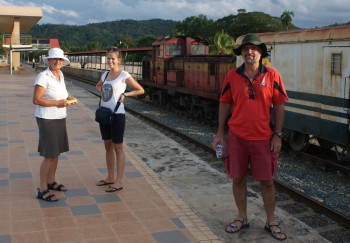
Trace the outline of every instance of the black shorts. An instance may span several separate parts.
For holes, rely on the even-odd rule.
[[[118,144],[123,143],[123,139],[125,127],[125,114],[114,114],[113,124],[111,125],[99,125],[102,138],[102,140],[109,140],[111,139],[113,143]]]

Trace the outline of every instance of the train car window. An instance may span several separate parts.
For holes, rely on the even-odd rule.
[[[203,55],[207,54],[204,52],[206,52],[205,45],[199,44],[192,44],[191,47],[191,55]]]
[[[156,54],[158,58],[163,58],[164,57],[163,52],[163,45],[159,45],[161,46],[157,46],[156,49]]]
[[[334,53],[333,55],[332,53],[332,58],[331,62],[332,62],[331,70],[332,74],[339,75],[341,75],[341,57],[342,57],[341,53]]]
[[[182,45],[174,44],[167,44],[166,47],[166,55],[169,56],[173,56],[182,55]]]

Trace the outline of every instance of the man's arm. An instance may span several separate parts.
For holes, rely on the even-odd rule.
[[[280,104],[282,105],[275,106],[274,109],[274,119],[275,131],[282,131],[283,127],[285,113],[284,112],[284,104]]]
[[[219,108],[219,112],[218,116],[219,116],[218,124],[218,128],[217,133],[212,143],[212,147],[215,149],[217,143],[219,143],[224,144],[225,136],[225,126],[226,118],[230,111],[231,105],[232,104],[220,103]]]

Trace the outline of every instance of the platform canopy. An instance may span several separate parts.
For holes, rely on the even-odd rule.
[[[43,16],[42,11],[40,7],[16,6],[0,6],[0,32],[5,33],[11,33],[13,30],[13,26],[15,21],[21,22],[20,23],[20,32],[23,33],[28,33],[39,21]]]

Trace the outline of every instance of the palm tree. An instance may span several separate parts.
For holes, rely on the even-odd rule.
[[[284,11],[280,17],[281,21],[284,26],[286,26],[287,31],[288,29],[288,28],[290,24],[292,21],[292,17],[294,16],[294,12],[292,11]]]

